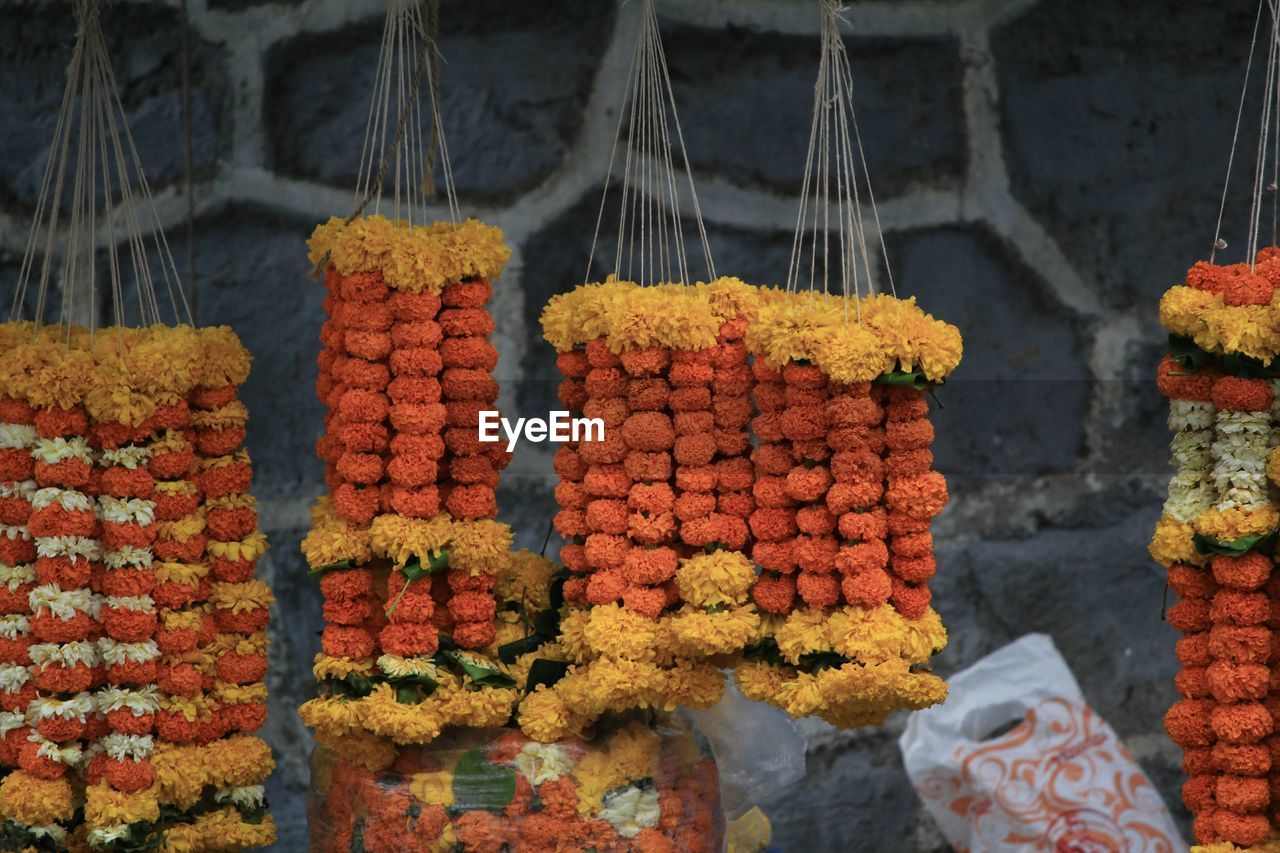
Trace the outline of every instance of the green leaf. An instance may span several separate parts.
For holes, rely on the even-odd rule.
[[[912,388],[918,391],[924,391],[930,387],[930,381],[919,371],[910,371],[894,370],[880,376],[874,380],[875,384]]]
[[[704,608],[705,612],[709,614],[713,614],[727,611],[729,608],[728,604],[722,602],[714,605],[709,605]]]
[[[1199,371],[1212,361],[1213,356],[1202,350],[1189,338],[1171,334],[1168,337],[1168,351],[1172,360],[1185,369],[1193,371]]]
[[[1198,553],[1204,556],[1219,555],[1238,557],[1261,547],[1275,536],[1277,530],[1273,530],[1260,534],[1228,541],[1222,541],[1210,536],[1199,534],[1193,535],[1193,542]]]
[[[504,644],[498,648],[498,657],[503,663],[512,664],[521,656],[537,650],[545,642],[544,638],[535,633],[520,639]]]
[[[417,704],[422,698],[422,694],[420,689],[416,684],[406,683],[396,685],[395,690],[396,701],[401,704]]]
[[[438,652],[437,655],[461,668],[474,684],[481,686],[500,688],[507,688],[514,687],[516,683],[512,677],[503,673],[495,668],[487,667],[471,661],[461,655],[451,652]]]
[[[343,560],[324,566],[310,569],[308,573],[309,577],[318,577],[330,571],[335,570],[350,569],[356,567],[351,560]]]
[[[526,688],[530,693],[539,685],[552,686],[568,672],[569,666],[568,662],[542,658],[538,658],[531,664],[527,678]]]
[[[438,552],[433,551],[428,552],[427,563],[423,564],[420,558],[416,558],[405,565],[401,571],[408,580],[417,580],[440,571],[449,566],[449,556],[447,548],[443,548]]]
[[[469,810],[503,811],[512,800],[516,787],[516,776],[512,769],[495,765],[489,761],[482,749],[477,748],[468,751],[462,755],[454,769],[452,785],[454,800],[454,808]]]

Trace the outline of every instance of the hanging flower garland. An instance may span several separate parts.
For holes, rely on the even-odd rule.
[[[945,645],[946,633],[930,605],[927,583],[935,571],[929,523],[947,501],[945,482],[932,468],[932,430],[923,388],[944,380],[958,364],[963,346],[957,329],[923,313],[912,301],[886,296],[852,299],[813,293],[779,293],[763,306],[745,336],[757,380],[754,430],[761,442],[754,459],[756,508],[749,519],[755,540],[751,555],[762,571],[750,590],[755,604],[768,616],[736,675],[747,696],[776,704],[796,716],[818,715],[840,727],[878,725],[890,711],[901,707],[920,708],[942,701],[946,684],[920,667]]]
[[[1193,833],[1202,850],[1254,848],[1272,836],[1270,812],[1276,699],[1271,615],[1280,588],[1274,579],[1271,541],[1280,518],[1267,481],[1276,482],[1276,381],[1270,374],[1270,302],[1280,281],[1280,253],[1267,248],[1251,263],[1217,266],[1200,261],[1189,270],[1184,284],[1171,288],[1161,300],[1160,318],[1170,333],[1170,351],[1158,368],[1157,387],[1168,400],[1174,469],[1163,514],[1149,548],[1153,558],[1168,570],[1169,585],[1181,599],[1168,610],[1168,621],[1183,635],[1176,647],[1182,667],[1174,681],[1182,698],[1165,714],[1165,730],[1183,750],[1183,801],[1194,816]]]
[[[256,634],[256,663],[232,677],[257,700],[248,718],[224,710],[229,722],[192,730],[191,699],[208,684],[218,698],[230,700],[215,678],[222,641],[212,614],[205,612],[210,567],[195,450],[204,436],[192,412],[201,409],[208,387],[243,382],[249,359],[230,330],[155,326],[139,329],[68,330],[9,323],[0,334],[0,375],[10,396],[3,401],[5,450],[26,450],[31,472],[16,453],[4,453],[5,476],[29,476],[31,480],[12,480],[3,505],[6,525],[0,641],[3,716],[0,761],[14,768],[0,782],[0,805],[6,836],[23,843],[87,843],[108,851],[142,843],[172,843],[178,835],[206,843],[195,826],[207,820],[201,801],[205,794],[206,755],[175,743],[220,744],[223,732],[256,730],[264,718],[265,633]],[[261,800],[256,806],[224,813],[219,843],[228,849],[271,843],[276,832]],[[268,749],[255,738],[244,738],[266,751],[236,770],[249,788],[262,785],[273,766]],[[261,632],[271,594],[252,577],[252,563],[238,580],[255,587],[261,615],[249,619]],[[178,772],[197,789],[195,798],[181,804],[163,792]],[[242,420],[222,441],[230,450],[243,439]],[[222,536],[257,521],[226,525],[214,515]],[[204,448],[219,451],[218,440],[205,439]],[[162,765],[160,754],[178,759]],[[209,775],[212,785],[226,774]]]

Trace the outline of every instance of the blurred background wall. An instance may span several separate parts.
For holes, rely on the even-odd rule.
[[[848,4],[855,97],[897,287],[964,331],[967,355],[935,414],[938,459],[954,498],[935,528],[940,553],[934,600],[952,633],[939,667],[949,673],[1029,630],[1050,632],[1094,705],[1144,764],[1181,821],[1179,755],[1160,727],[1173,693],[1175,633],[1162,621],[1163,575],[1144,553],[1168,474],[1164,408],[1151,379],[1165,341],[1156,319],[1157,296],[1210,248],[1256,6],[1251,2],[1171,2],[1167,0],[886,0]],[[313,393],[322,288],[308,279],[304,240],[318,221],[349,212],[378,44],[383,0],[191,0],[198,321],[232,326],[257,358],[245,392],[263,521],[273,548],[261,565],[276,590],[268,734],[281,765],[270,790],[284,850],[303,850],[309,737],[293,712],[311,691],[310,661],[318,646],[320,598],[297,551],[322,474],[311,450],[323,417]],[[600,0],[443,0],[441,41],[444,117],[464,212],[503,227],[514,253],[495,300],[505,410],[527,417],[554,408],[555,367],[536,320],[546,298],[583,280],[640,4]],[[778,285],[785,276],[809,125],[818,50],[817,0],[659,0],[667,53],[718,272]],[[897,720],[883,730],[843,734],[809,725],[808,779],[765,805],[784,850],[917,850],[945,849],[900,768]],[[45,160],[74,28],[67,3],[0,1],[0,297],[10,298]],[[185,257],[178,0],[115,0],[103,13],[123,98],[181,267]],[[524,546],[540,547],[553,509],[549,446],[524,444],[503,485],[504,511]],[[1242,167],[1229,200],[1224,237],[1243,247],[1249,177]],[[1246,121],[1240,162],[1251,162],[1257,134]]]

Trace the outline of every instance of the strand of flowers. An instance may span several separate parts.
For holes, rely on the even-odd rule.
[[[229,370],[207,372],[191,398],[208,538],[202,560],[216,635],[202,649],[202,686],[208,688],[209,708],[213,720],[211,744],[230,736],[251,737],[266,721],[267,624],[273,596],[267,584],[253,578],[254,565],[267,546],[259,530],[255,499],[248,493],[253,475],[247,454],[239,448],[246,436],[247,411],[237,399],[238,387],[248,375],[248,360],[237,340],[206,336],[206,349],[243,354],[243,358],[209,358],[211,364],[228,364]],[[223,819],[244,824],[271,824],[270,815],[265,815],[264,776],[215,791],[215,800],[234,804]]]
[[[587,604],[587,587],[592,566],[586,559],[585,538],[587,531],[585,511],[589,499],[584,482],[588,467],[580,454],[580,441],[572,437],[557,449],[553,459],[553,469],[558,479],[554,494],[559,509],[552,521],[553,528],[564,540],[558,557],[570,574],[562,587],[566,602],[577,607]],[[557,389],[558,400],[572,416],[600,418],[606,431],[620,425],[608,410],[597,403],[589,401],[584,381],[591,368],[584,346],[575,346],[557,354],[556,365],[563,378]],[[632,506],[627,525],[638,532],[652,524],[663,525],[662,510],[652,513],[640,506]]]
[[[32,511],[31,498],[38,487],[34,479],[34,459],[31,452],[38,438],[34,423],[35,411],[23,400],[6,396],[0,403],[0,522],[0,616],[0,738],[0,760],[6,768],[16,767],[18,752],[27,735],[25,724],[26,707],[34,694],[34,686],[30,684],[31,647],[29,594],[35,585],[36,576],[34,568],[37,552],[28,525]],[[44,824],[52,821],[26,819],[25,824]]]

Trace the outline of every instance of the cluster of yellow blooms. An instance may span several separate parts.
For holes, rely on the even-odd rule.
[[[446,284],[472,278],[489,279],[498,276],[512,252],[505,244],[501,230],[473,219],[455,225],[449,222],[411,225],[405,221],[372,215],[358,218],[347,224],[343,218],[334,217],[316,228],[308,244],[310,261],[317,266],[330,265],[343,275],[375,270],[380,272],[388,287],[415,293],[426,291],[439,294]]]

